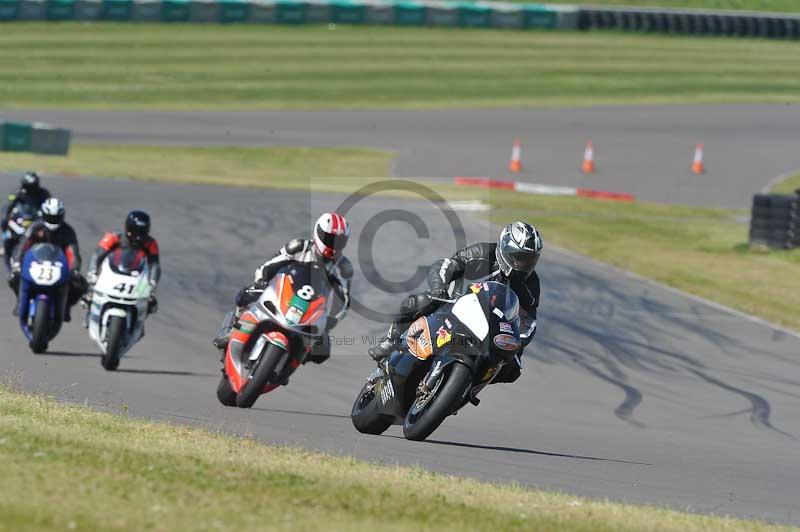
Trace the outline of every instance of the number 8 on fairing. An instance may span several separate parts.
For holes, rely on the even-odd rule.
[[[308,285],[303,285],[296,293],[297,296],[302,299],[308,301],[314,296],[315,292],[312,286]]]

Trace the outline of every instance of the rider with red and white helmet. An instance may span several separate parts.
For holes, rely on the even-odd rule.
[[[325,212],[316,220],[312,239],[293,239],[286,243],[274,257],[264,263],[256,270],[253,284],[241,289],[236,296],[235,301],[239,311],[259,298],[261,294],[277,271],[290,262],[310,263],[317,262],[322,265],[334,290],[338,297],[334,299],[334,305],[328,318],[326,334],[345,316],[350,304],[349,291],[353,273],[352,263],[342,254],[350,234],[349,225],[345,217],[335,212]],[[316,344],[307,360],[320,364],[330,357],[330,342],[324,341]],[[214,339],[214,345],[220,349],[224,349],[229,341],[230,332]]]

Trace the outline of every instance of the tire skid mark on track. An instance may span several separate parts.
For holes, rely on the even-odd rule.
[[[800,365],[798,339],[735,316],[726,312],[551,247],[539,266],[544,288],[539,332],[527,355],[523,377],[515,384],[488,387],[478,408],[470,408],[447,420],[432,438],[470,446],[416,444],[392,437],[374,438],[358,436],[345,418],[360,383],[371,367],[361,335],[383,333],[386,326],[350,316],[334,331],[337,338],[355,337],[355,345],[336,345],[331,360],[321,367],[305,366],[287,386],[246,412],[220,407],[214,394],[220,357],[209,343],[237,288],[252,280],[252,271],[289,238],[306,232],[319,208],[334,207],[343,199],[337,195],[116,181],[52,179],[53,192],[64,199],[84,249],[92,248],[100,230],[117,229],[126,209],[146,205],[154,218],[154,232],[163,245],[164,279],[159,288],[160,310],[147,324],[148,335],[120,367],[139,371],[106,374],[94,357],[33,357],[22,345],[18,329],[11,319],[0,320],[0,362],[22,375],[22,386],[118,413],[127,405],[134,416],[153,419],[176,413],[174,420],[283,445],[299,446],[374,461],[418,466],[448,474],[508,482],[590,496],[708,511],[726,501],[720,494],[736,490],[737,503],[729,513],[800,523],[788,510],[797,507],[793,489],[800,478],[796,441],[735,416],[714,419],[706,416],[740,410],[742,396],[701,379],[692,369],[769,401],[769,423],[788,433],[800,434],[800,401],[793,397]],[[391,240],[376,239],[376,253],[414,249],[405,259],[388,263],[383,275],[401,279],[419,264],[451,252],[448,237],[437,225],[433,207],[411,202],[406,205],[432,224],[431,241],[418,242],[412,232],[393,231]],[[84,330],[74,323],[58,337],[54,350],[82,354],[93,349]],[[353,214],[353,244],[358,242],[360,227],[379,210],[397,207],[396,200],[377,197],[363,204],[366,212]],[[375,292],[358,270],[355,290],[377,308],[390,308],[398,298]],[[644,467],[599,460],[579,460],[498,449],[516,449],[577,456],[620,457],[657,466]],[[496,228],[470,218],[469,241],[496,239]],[[0,181],[9,190],[18,180]],[[199,374],[195,376],[168,374],[181,371]],[[791,393],[771,392],[771,386]]]
[[[771,410],[770,403],[763,397],[755,393],[736,387],[697,370],[689,370],[693,373],[705,381],[747,399],[751,404],[751,408],[744,412],[750,412],[750,419],[752,424],[760,428],[774,431],[794,440],[798,439],[794,435],[779,429],[772,425],[770,420]]]

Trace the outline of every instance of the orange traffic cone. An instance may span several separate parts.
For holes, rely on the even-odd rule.
[[[703,155],[704,148],[704,144],[697,144],[695,150],[693,162],[691,168],[692,172],[699,175],[705,173],[705,169],[703,160],[704,154]]]
[[[521,144],[518,138],[516,138],[513,143],[511,157],[509,163],[509,171],[512,173],[520,173],[522,169],[521,156]]]
[[[593,145],[591,140],[589,140],[586,145],[584,153],[584,157],[582,167],[582,172],[585,174],[594,173],[595,171],[594,152]]]

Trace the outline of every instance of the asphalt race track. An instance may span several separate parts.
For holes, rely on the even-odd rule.
[[[215,112],[3,110],[2,117],[9,120],[42,121],[73,129],[78,142],[229,145],[365,146],[397,151],[396,176],[474,176],[507,177],[506,167],[513,139],[518,135],[523,143],[524,180],[546,184],[579,186],[631,193],[645,200],[706,206],[749,207],[753,193],[760,191],[772,178],[800,168],[796,144],[800,121],[800,104],[757,104],[743,105],[602,106],[587,108],[548,108],[463,110],[265,111]],[[597,158],[597,173],[587,177],[580,174],[580,164],[586,139],[593,139]],[[707,174],[698,177],[689,171],[695,143],[705,143]]]
[[[253,269],[289,237],[309,228],[318,211],[336,207],[342,198],[304,193],[79,179],[53,178],[46,183],[63,199],[83,245],[84,260],[103,231],[118,227],[129,208],[147,208],[154,217],[154,232],[161,242],[164,277],[159,292],[161,311],[147,323],[147,335],[113,374],[105,372],[77,314],[44,355],[31,355],[11,314],[12,295],[3,289],[0,299],[0,362],[5,376],[29,389],[119,412],[125,404],[132,415],[195,424],[235,433],[249,433],[269,442],[302,446],[385,463],[415,465],[447,473],[523,484],[574,494],[800,524],[797,490],[800,480],[800,338],[740,317],[550,247],[539,265],[544,287],[539,336],[527,353],[523,378],[513,385],[496,385],[484,391],[480,407],[469,407],[446,421],[427,443],[407,442],[395,426],[380,437],[356,434],[348,417],[351,404],[372,364],[365,354],[371,334],[380,334],[385,327],[353,313],[336,330],[334,357],[323,366],[306,365],[293,376],[290,385],[261,398],[251,411],[219,406],[214,393],[219,376],[218,355],[209,343],[236,289],[251,279]],[[377,212],[399,207],[417,214],[428,223],[430,238],[418,238],[410,226],[395,221],[378,230],[374,245],[375,269],[388,280],[403,281],[417,268],[452,250],[455,240],[439,209],[424,200],[399,203],[391,198],[373,196],[356,205],[348,215],[355,230],[348,255],[358,257],[360,230]],[[399,296],[383,293],[366,282],[362,265],[356,264],[355,298],[364,304],[384,311],[393,309]],[[470,240],[496,239],[496,229],[461,215]],[[13,189],[16,179],[0,178],[3,191]]]

